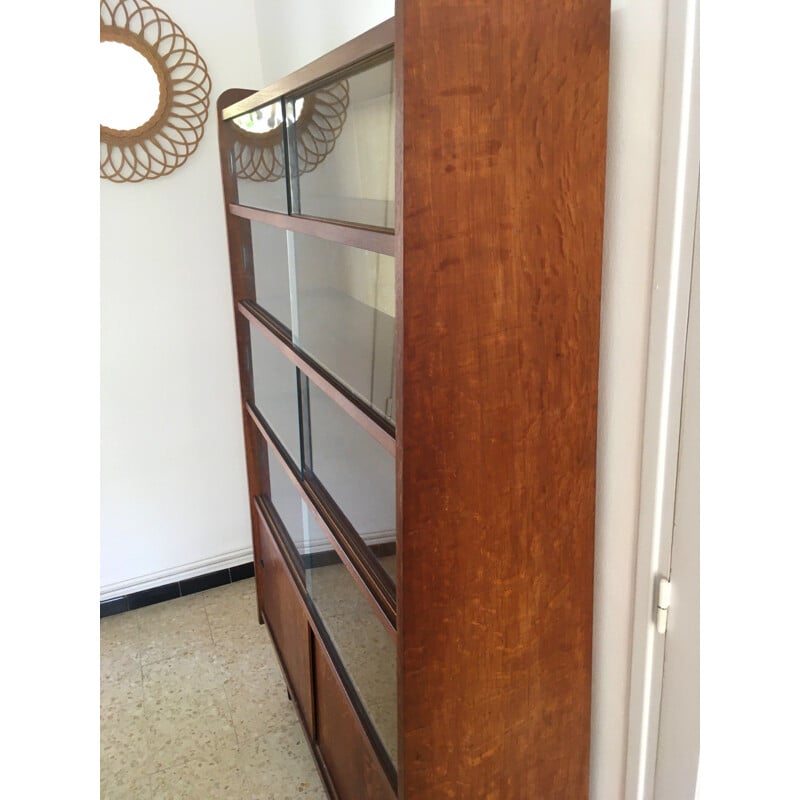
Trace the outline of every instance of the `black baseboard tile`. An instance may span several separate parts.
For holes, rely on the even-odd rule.
[[[184,596],[229,584],[231,580],[229,569],[225,569],[187,579],[179,582],[181,596]]]
[[[244,564],[236,566],[230,568],[231,583],[242,580],[252,578],[254,577],[254,562],[251,561]]]
[[[302,554],[300,557],[306,570],[329,566],[341,563],[341,560],[336,551],[331,549],[307,554]],[[369,548],[377,558],[381,558],[396,555],[396,544],[394,541],[375,545],[369,545]]]
[[[158,603],[225,585],[254,577],[254,565],[252,561],[244,564],[149,589],[101,602],[100,609],[101,618],[141,608]]]
[[[120,597],[105,601],[101,601],[100,606],[100,616],[101,618],[125,612],[129,610],[129,600],[127,596]]]
[[[128,595],[129,605],[129,610],[134,610],[151,605],[180,597],[180,588],[178,583],[170,583]]]

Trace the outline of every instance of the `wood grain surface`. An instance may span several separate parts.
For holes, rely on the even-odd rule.
[[[303,722],[311,732],[314,728],[314,699],[308,625],[304,606],[292,577],[265,521],[258,519],[260,543],[260,555],[256,565],[256,582],[261,584],[262,609],[280,657],[291,692],[303,717]]]
[[[399,496],[401,500],[399,610],[401,749],[400,796],[404,800],[575,800],[588,797],[597,385],[610,4],[593,0],[506,2],[403,0],[397,21],[398,51],[402,60],[402,221],[398,229],[402,256],[401,397],[398,412]]]

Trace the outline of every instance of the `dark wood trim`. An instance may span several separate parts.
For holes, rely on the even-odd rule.
[[[308,659],[310,668],[308,677],[311,693],[314,699],[312,710],[312,718],[310,722],[310,727],[315,743],[318,739],[318,711],[319,699],[315,683],[315,661],[316,657],[315,652],[315,639],[317,638],[315,630],[309,621],[307,621],[308,629]]]
[[[394,434],[394,426],[331,374],[296,346],[271,316],[253,301],[242,301],[238,306],[239,312],[257,327],[278,349],[290,361],[298,368],[330,399],[388,452],[394,457],[396,449]]]
[[[296,71],[243,99],[232,101],[222,109],[221,119],[226,120],[270,103],[283,96],[301,89],[326,77],[350,68],[393,46],[395,35],[394,18],[390,18]]]
[[[398,763],[400,767],[398,777],[398,800],[404,800],[407,796],[404,787],[404,767],[406,756],[403,736],[405,711],[403,669],[404,602],[403,559],[404,524],[403,517],[403,442],[404,330],[404,268],[403,263],[404,211],[403,188],[404,146],[404,80],[405,66],[404,21],[404,0],[395,0],[395,18],[396,32],[394,54],[395,136],[395,306],[395,385],[396,491],[396,577],[397,631]]]
[[[394,587],[386,582],[391,580],[380,565],[377,559],[324,490],[320,491],[319,481],[315,481],[316,485],[297,474],[280,443],[255,407],[248,405],[247,409],[254,423],[266,441],[273,449],[281,465],[298,492],[303,497],[318,523],[336,551],[345,567],[370,603],[379,619],[394,641],[397,636],[395,624],[397,614]]]
[[[387,255],[394,256],[394,243],[395,237],[393,229],[383,228],[296,214],[287,214],[233,203],[229,205],[230,213],[239,218],[273,226],[277,228],[315,237],[336,243]]]
[[[262,472],[255,441],[245,410],[246,403],[255,399],[250,366],[250,329],[246,321],[237,314],[237,304],[241,301],[255,297],[254,271],[245,269],[244,252],[253,253],[249,226],[232,215],[224,213],[228,245],[234,322],[242,415],[242,428],[244,443],[249,497],[269,491],[269,472]],[[238,187],[231,155],[233,151],[233,133],[229,126],[222,124],[222,109],[229,103],[238,101],[250,94],[246,89],[230,89],[221,94],[217,102],[219,152],[225,208],[238,201]],[[251,505],[251,535],[255,560],[261,557],[256,515]],[[257,584],[256,588],[259,608],[263,601],[261,588]]]

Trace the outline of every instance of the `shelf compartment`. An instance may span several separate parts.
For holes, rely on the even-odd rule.
[[[284,123],[284,101],[278,100],[239,115],[226,122],[231,145],[229,152],[229,168],[235,183],[236,200],[241,204],[278,212],[286,213],[289,209],[289,201],[285,155],[286,127]]]
[[[321,391],[329,397],[352,419],[374,439],[391,455],[395,455],[395,429],[393,423],[377,412],[368,404],[313,360],[291,341],[285,330],[254,302],[245,300],[238,304],[238,311],[254,326],[263,334],[261,338],[267,338],[277,350],[306,376]]]
[[[264,468],[268,468],[269,476],[268,497],[276,518],[280,520],[284,540],[290,542],[288,563],[299,584],[305,585],[305,565],[308,554],[320,550],[329,550],[330,543],[300,498],[295,485],[289,477],[284,467],[285,454],[281,460],[263,438],[259,437],[259,457]]]
[[[389,51],[374,59],[286,97],[284,101],[287,119],[288,155],[292,213],[323,219],[339,220],[393,229],[395,222],[395,109],[393,52]],[[309,114],[314,119],[319,116],[319,126],[324,134],[311,141],[318,153],[309,166],[308,145],[309,129],[302,116]],[[324,103],[335,109],[335,113],[315,110]]]
[[[250,356],[253,384],[254,404],[292,460],[296,471],[301,464],[299,409],[297,375],[297,370],[281,353],[274,342],[257,331],[253,331],[251,322],[250,349]]]
[[[276,228],[256,222],[242,220],[241,224],[249,227],[242,235],[250,244],[245,260],[246,268],[252,277],[256,305],[278,324],[286,338],[357,395],[378,414],[392,421],[394,416],[396,323],[395,318],[395,262],[393,257]]]
[[[314,236],[326,240],[388,255],[395,255],[395,236],[393,231],[387,228],[333,221],[300,215],[281,213],[249,206],[245,204],[233,203],[229,204],[229,213],[236,217],[267,224],[281,229]]]
[[[275,564],[265,560],[266,569],[257,565],[267,581],[276,580],[283,597],[299,596],[307,616],[313,660],[325,659],[328,673],[322,682],[314,666],[311,690],[315,712],[313,727],[309,725],[319,747],[329,744],[325,720],[320,727],[320,704],[328,701],[332,684],[338,687],[335,703],[360,730],[361,750],[376,786],[389,787],[393,792],[397,782],[397,711],[396,642],[386,633],[334,550],[315,552],[308,560],[307,583],[300,582],[295,574],[293,591],[287,591],[284,582],[289,576],[286,570],[275,570]],[[269,553],[279,552],[288,564],[291,560],[293,544],[286,536],[286,528],[268,498],[256,497],[254,503],[258,518],[260,548]],[[282,665],[287,676],[293,671],[280,651]],[[288,660],[296,660],[298,647]],[[279,625],[277,641],[281,641]]]
[[[304,458],[304,477],[314,476],[316,491],[328,508],[333,508],[349,521],[355,531],[367,546],[396,541],[396,459],[384,451],[327,396],[313,385],[308,386],[310,445],[310,458]]]
[[[312,527],[309,538],[315,549],[304,557],[306,564],[303,583],[295,576],[294,581],[305,598],[318,629],[325,632],[328,648],[341,664],[340,674],[346,675],[354,693],[376,733],[391,763],[397,764],[397,704],[396,643],[381,623],[327,538],[317,529],[318,539]],[[294,559],[289,552],[295,541],[294,537],[287,539],[286,534],[293,524],[278,514],[273,500],[257,498],[256,503],[262,526],[265,522],[288,562]],[[294,492],[294,501],[298,516],[302,513],[306,521],[311,520],[311,514],[299,493]],[[395,556],[384,556],[384,560],[393,560]],[[288,510],[285,502],[282,510]]]
[[[372,548],[367,547],[347,520],[319,487],[318,482],[301,477],[287,458],[284,450],[255,408],[247,404],[246,409],[259,434],[272,450],[284,474],[289,480],[313,517],[318,530],[325,536],[373,609],[378,618],[394,641],[396,637],[396,595],[392,572],[393,564],[387,557],[393,553],[392,543],[375,544]],[[303,565],[298,572],[298,581],[305,585],[305,573],[314,549],[319,551],[325,548],[309,548],[309,553],[303,554],[296,547],[296,541],[305,541],[305,536],[299,533],[287,534],[287,540],[292,542]],[[312,535],[311,540],[319,541]]]
[[[330,550],[331,558],[323,559],[319,553],[306,574],[308,595],[342,663],[343,667],[376,731],[393,765],[397,765],[397,652],[395,643],[382,626],[335,552]]]
[[[244,238],[248,243],[245,249],[244,258],[245,269],[252,277],[252,283],[256,303],[279,322],[290,333],[292,326],[292,283],[288,239],[291,234],[279,228],[241,218],[240,224],[247,228]]]
[[[382,415],[393,420],[395,335],[395,258],[357,248],[327,243],[314,237],[289,233],[296,290],[296,311],[292,332],[294,343]]]

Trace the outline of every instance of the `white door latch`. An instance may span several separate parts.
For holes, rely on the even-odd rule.
[[[656,612],[656,626],[659,634],[665,634],[667,627],[667,620],[671,599],[671,582],[666,578],[661,578],[658,585],[658,592]]]

